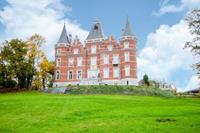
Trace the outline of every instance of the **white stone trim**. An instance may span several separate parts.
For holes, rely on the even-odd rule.
[[[75,82],[77,81],[73,82],[54,82],[53,85],[54,87],[58,86],[56,87],[61,87],[69,85],[98,85],[103,84],[112,85],[138,85],[138,83],[137,79],[133,78],[128,78],[119,80],[118,79],[114,80],[103,80],[99,81],[98,79],[83,79],[79,81]],[[127,83],[128,81],[128,84]]]

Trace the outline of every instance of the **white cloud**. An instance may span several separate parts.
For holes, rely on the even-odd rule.
[[[190,71],[191,67],[191,66],[195,61],[195,60],[191,52],[187,49],[183,49],[184,46],[186,41],[189,41],[192,37],[188,30],[188,29],[187,25],[185,21],[181,20],[179,23],[172,26],[165,25],[161,25],[156,31],[149,34],[147,38],[146,46],[139,52],[138,60],[139,78],[141,79],[142,77],[145,73],[149,75],[151,79],[161,80],[165,79],[169,82],[173,76],[177,76],[179,75],[174,75],[173,73],[180,70]]]
[[[65,15],[69,13],[72,9],[72,8],[64,5],[61,1],[61,0],[28,0],[7,0],[8,4],[0,12],[0,21],[5,27],[5,39],[15,38],[16,37],[25,39],[26,38],[34,34],[35,33],[37,33],[45,37],[47,42],[44,47],[44,48],[47,53],[48,50],[48,57],[53,58],[54,52],[54,45],[58,39],[60,35],[63,26],[64,20],[65,19],[66,27],[69,34],[70,32],[73,36],[78,35],[82,41],[83,41],[88,33],[88,32],[80,27],[80,25],[66,18],[65,17]]]
[[[189,90],[198,89],[198,88],[200,85],[200,78],[199,80],[198,76],[192,76],[189,81],[186,87],[185,87],[184,91]]]
[[[196,8],[200,8],[200,0],[183,0],[179,1],[182,3],[178,5],[168,4],[169,0],[163,0],[163,4],[161,4],[161,6],[158,12],[153,13],[153,15],[159,16],[163,15],[167,13],[172,13],[179,12],[185,10],[190,10]]]

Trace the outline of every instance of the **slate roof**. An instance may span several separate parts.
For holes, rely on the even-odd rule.
[[[66,28],[64,23],[64,25],[62,31],[62,32],[58,41],[58,43],[70,43],[69,38],[67,34]]]
[[[122,36],[133,36],[133,33],[132,32],[130,23],[128,18],[127,16],[125,28],[123,29]]]
[[[101,24],[98,20],[96,20],[93,25],[91,29],[87,38],[86,39],[86,40],[91,39],[104,38],[104,34],[102,29]]]

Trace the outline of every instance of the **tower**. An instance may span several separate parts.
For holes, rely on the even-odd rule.
[[[61,66],[66,66],[66,62],[63,59],[64,56],[65,58],[65,53],[67,52],[68,48],[71,44],[70,37],[67,33],[66,29],[65,24],[64,24],[63,28],[57,43],[55,45],[55,78],[54,80],[58,82],[63,82],[65,78],[66,75],[62,73],[66,73],[66,68]]]
[[[125,26],[123,30],[122,29],[122,34],[120,39],[121,55],[121,77],[122,79],[127,85],[132,84],[136,84],[137,82],[137,69],[136,52],[136,38],[133,33],[131,29],[131,25],[130,24],[129,19],[127,16]]]

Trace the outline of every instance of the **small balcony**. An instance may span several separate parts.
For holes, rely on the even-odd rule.
[[[113,60],[112,62],[113,66],[118,66],[119,62],[119,60]]]

